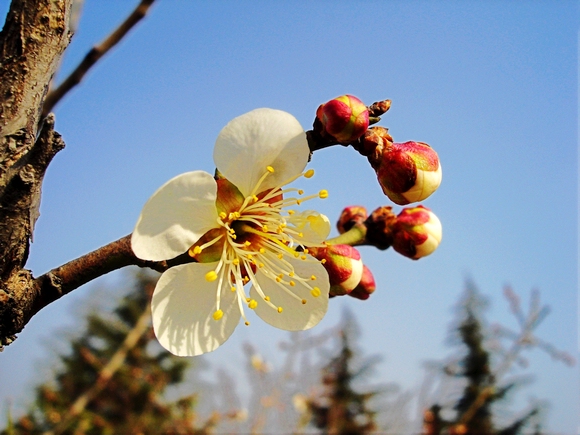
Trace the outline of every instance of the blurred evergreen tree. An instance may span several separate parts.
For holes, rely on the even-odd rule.
[[[501,377],[515,360],[521,347],[517,346],[508,353],[501,356],[490,344],[486,331],[486,324],[483,314],[486,303],[473,284],[468,284],[464,298],[459,305],[459,319],[454,330],[454,338],[465,350],[461,359],[453,364],[449,364],[444,367],[445,375],[457,378],[462,386],[460,396],[454,399],[452,408],[454,413],[445,412],[449,407],[437,402],[424,412],[423,421],[423,434],[428,435],[450,434],[455,435],[519,435],[540,412],[539,406],[534,406],[503,428],[498,428],[494,418],[494,412],[500,410],[498,406],[517,385],[517,381],[502,383]],[[541,430],[537,421],[534,429],[536,434]],[[529,329],[535,327],[535,322],[529,322]],[[453,418],[443,416],[453,414]]]
[[[165,401],[164,395],[168,387],[181,383],[191,360],[177,357],[159,348],[151,327],[150,301],[156,280],[145,274],[138,274],[132,290],[122,299],[112,316],[96,312],[88,316],[85,332],[70,342],[70,354],[59,356],[62,366],[53,382],[37,386],[34,408],[14,423],[9,422],[2,435],[50,434],[206,434],[217,422],[217,415],[212,416],[199,428],[194,427],[195,415],[194,410],[195,396],[191,395],[172,402]]]
[[[357,336],[357,328],[352,318],[347,318],[345,325],[340,332],[341,344],[338,355],[322,368],[322,383],[326,392],[319,399],[308,399],[307,406],[309,411],[311,424],[321,430],[321,434],[338,435],[354,435],[371,433],[377,429],[375,418],[376,412],[371,410],[369,406],[369,400],[379,394],[379,390],[362,393],[355,391],[353,383],[372,366],[373,362],[367,360],[358,371],[353,368],[357,352],[353,349],[352,338]]]

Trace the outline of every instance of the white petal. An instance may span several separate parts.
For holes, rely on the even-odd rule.
[[[156,261],[171,259],[185,252],[206,232],[216,226],[217,213],[215,203],[217,192],[217,184],[211,175],[203,171],[195,171],[182,174],[170,180],[157,190],[144,206],[133,233],[132,238],[132,248],[136,256],[142,259]]]
[[[289,287],[299,299],[294,298],[285,291],[273,280],[267,277],[258,270],[256,278],[265,295],[270,297],[272,303],[276,306],[282,307],[283,311],[280,313],[275,309],[266,304],[253,286],[250,291],[250,297],[259,301],[255,311],[264,321],[278,328],[291,331],[305,330],[311,328],[320,322],[328,310],[329,288],[328,274],[322,265],[317,261],[309,261],[313,258],[309,256],[307,261],[293,259],[288,261],[293,265],[297,275],[309,279],[313,274],[317,279],[308,283],[320,289],[320,294],[317,298],[311,294],[310,290],[297,281],[295,287]],[[308,302],[303,305],[300,299],[304,299]]]
[[[240,314],[235,293],[231,292],[229,288],[222,290],[220,308],[223,312],[223,317],[217,321],[212,317],[216,307],[217,281],[209,282],[205,281],[205,274],[215,268],[215,263],[206,264],[202,263],[193,263],[172,267],[163,274],[158,282],[152,297],[152,314],[154,331],[160,344],[172,353],[179,356],[194,356],[213,351],[228,339],[239,322]]]
[[[308,210],[303,212],[297,213],[289,217],[288,221],[295,224],[296,228],[303,236],[295,236],[294,238],[301,243],[307,246],[309,245],[319,244],[326,240],[331,230],[331,225],[327,216],[315,211]]]
[[[244,195],[249,195],[258,181],[266,171],[267,166],[272,166],[276,172],[267,176],[259,190],[275,187],[294,176],[302,172],[307,163],[309,155],[309,150],[305,133],[298,121],[290,114],[282,111],[271,109],[263,108],[251,111],[232,120],[222,129],[216,141],[214,151],[214,161],[219,171],[229,180],[238,187]]]

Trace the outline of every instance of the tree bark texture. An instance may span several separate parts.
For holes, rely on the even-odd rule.
[[[43,103],[53,76],[57,70],[61,57],[71,38],[70,19],[73,0],[13,0],[3,29],[0,33],[0,292],[0,347],[11,341],[11,337],[23,328],[34,297],[34,283],[31,272],[24,269],[35,222],[38,216],[42,180],[47,167],[53,156],[65,146],[60,135],[54,131],[54,117],[41,118]]]

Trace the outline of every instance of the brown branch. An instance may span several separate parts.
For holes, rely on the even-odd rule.
[[[155,0],[142,0],[139,4],[120,26],[116,29],[103,41],[99,45],[95,46],[90,50],[82,61],[70,75],[54,90],[50,91],[45,100],[43,108],[43,117],[51,112],[58,102],[73,88],[81,82],[87,72],[110,50],[123,39],[130,30],[144,17]]]

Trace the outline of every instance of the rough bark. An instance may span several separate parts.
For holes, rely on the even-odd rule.
[[[0,251],[0,347],[24,326],[22,312],[33,300],[31,272],[23,269],[27,258],[29,244],[38,214],[42,181],[46,169],[52,158],[65,145],[59,135],[54,130],[54,118],[41,119],[43,103],[52,78],[60,62],[61,56],[70,41],[71,35],[69,24],[73,0],[13,0],[3,29],[0,33]]]

